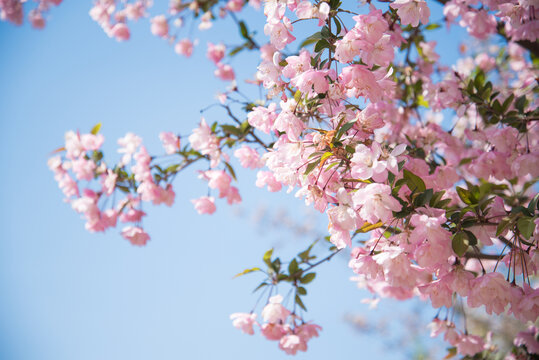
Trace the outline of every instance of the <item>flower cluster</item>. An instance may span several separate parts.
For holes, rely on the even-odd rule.
[[[254,326],[258,326],[262,335],[267,339],[271,341],[278,341],[280,349],[290,355],[294,355],[299,351],[307,351],[307,345],[310,339],[319,336],[319,332],[322,328],[318,325],[304,322],[299,316],[291,312],[282,305],[283,297],[280,295],[276,295],[269,298],[268,303],[263,309],[261,313],[263,323],[261,324],[256,321],[257,313],[235,313],[230,315],[233,326],[250,335],[254,334]]]
[[[214,214],[216,198],[225,199],[230,205],[241,201],[228,151],[246,168],[257,169],[256,185],[272,192],[285,188],[328,217],[328,240],[337,251],[351,247],[350,269],[357,275],[354,280],[377,296],[404,299],[417,297],[454,312],[458,301],[470,308],[483,307],[488,315],[506,312],[522,322],[535,322],[539,315],[539,292],[532,280],[538,270],[539,198],[535,191],[539,170],[539,98],[537,92],[538,71],[527,52],[537,58],[538,7],[530,1],[442,1],[446,25],[459,24],[477,39],[487,41],[492,33],[506,40],[506,47],[485,46],[462,51],[462,56],[451,68],[440,63],[435,41],[428,41],[427,33],[442,25],[431,22],[431,10],[425,0],[398,0],[377,8],[372,2],[359,14],[344,8],[339,1],[290,1],[272,0],[264,2],[266,44],[260,45],[243,21],[237,21],[244,43],[229,53],[256,49],[261,56],[254,80],[266,96],[252,102],[235,87],[219,98],[232,124],[208,124],[204,118],[188,138],[190,146],[180,147],[180,139],[172,134],[161,134],[166,153],[179,157],[179,161],[162,168],[133,133],[119,140],[123,160],[112,169],[103,162],[100,148],[104,138],[96,132],[82,135],[70,132],[66,135],[65,156],[52,158],[49,164],[61,188],[74,209],[84,215],[89,231],[103,231],[120,221],[134,223],[121,234],[138,246],[149,240],[140,225],[142,202],[171,205],[175,197],[171,182],[179,171],[197,160],[208,161],[208,170],[197,172],[214,193],[191,201],[200,214]],[[282,297],[272,297],[262,313],[261,332],[269,339],[279,341],[281,349],[292,354],[306,349],[307,341],[318,334],[318,326],[304,323],[281,305]],[[110,36],[122,41],[129,38],[126,21],[143,17],[151,2],[99,0],[90,13]],[[200,17],[200,29],[210,28],[218,3],[172,1],[168,15],[151,17],[151,33],[175,43],[170,23],[181,25],[184,16]],[[444,333],[444,338],[463,355],[471,355],[494,348],[478,334],[468,334],[451,322],[435,320],[432,334]],[[237,76],[226,60],[226,45],[209,43],[207,51],[218,78],[231,81]],[[296,42],[294,23],[311,20],[315,30],[296,54],[289,51]],[[234,325],[252,335],[255,314],[233,314]],[[297,287],[301,272],[290,270],[288,275],[279,278],[280,264],[272,262],[273,282],[290,281]],[[103,211],[98,204],[118,190],[128,193],[125,199]],[[221,16],[239,11],[246,2],[231,0],[217,10]],[[189,57],[195,42],[184,38],[174,46],[178,53]],[[16,16],[17,1],[0,1],[3,16]],[[78,182],[101,180],[99,189],[81,186]],[[240,104],[246,115],[237,117],[232,107]],[[298,255],[304,265],[311,266],[309,256]],[[526,342],[526,351],[533,352],[535,347]]]

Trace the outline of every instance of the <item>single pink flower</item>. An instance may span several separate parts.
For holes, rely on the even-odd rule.
[[[216,207],[214,203],[215,199],[213,197],[203,196],[203,197],[196,199],[191,200],[191,201],[194,205],[196,211],[200,214],[212,214],[216,211]]]
[[[147,241],[151,238],[149,236],[142,228],[133,226],[127,226],[122,230],[121,234],[125,239],[130,241],[132,245],[141,246],[146,245]]]

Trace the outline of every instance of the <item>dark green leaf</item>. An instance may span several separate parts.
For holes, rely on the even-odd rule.
[[[320,158],[313,162],[308,164],[304,173],[304,175],[307,175],[311,173],[317,166],[320,162]]]
[[[248,39],[249,39],[249,35],[248,30],[244,22],[245,21],[239,21],[240,33],[243,38]]]
[[[237,181],[237,178],[234,170],[231,165],[227,162],[224,162],[225,165],[228,170],[228,171],[234,180]]]
[[[294,275],[298,270],[298,264],[295,258],[289,263],[288,269],[290,276]]]
[[[530,238],[534,231],[535,227],[535,223],[533,218],[529,217],[522,217],[518,219],[517,223],[517,227],[520,232],[522,235],[526,240],[530,239]]]
[[[455,234],[454,234],[452,238],[452,248],[455,253],[460,257],[462,257],[466,252],[469,246],[469,242],[466,236],[463,232],[459,232]]]
[[[497,227],[496,232],[496,237],[500,236],[501,234],[505,232],[505,231],[510,225],[512,221],[510,218],[506,217],[504,217],[500,222]]]
[[[422,192],[426,190],[426,187],[424,182],[421,178],[409,171],[405,169],[404,171],[403,169],[403,176],[406,181],[407,186],[408,186],[411,191],[415,191]]]
[[[299,295],[297,295],[296,294],[295,299],[296,304],[300,306],[303,310],[307,311],[307,310],[301,299]]]
[[[303,284],[307,284],[313,281],[316,276],[316,273],[307,273],[309,274],[305,274],[300,280],[301,283]]]

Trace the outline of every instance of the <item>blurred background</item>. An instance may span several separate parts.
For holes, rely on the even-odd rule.
[[[284,192],[274,194],[254,187],[255,173],[237,169],[243,204],[231,207],[219,200],[214,216],[198,216],[189,200],[206,194],[206,184],[196,178],[196,168],[181,173],[175,181],[176,201],[173,207],[145,207],[144,226],[152,238],[146,247],[133,247],[119,235],[121,226],[104,234],[90,234],[84,230],[84,221],[66,203],[45,163],[53,150],[63,145],[63,134],[69,130],[86,132],[101,121],[105,153],[111,164],[118,159],[116,140],[130,130],[142,137],[150,153],[163,153],[157,135],[164,130],[187,136],[200,120],[200,110],[216,102],[215,94],[226,89],[227,84],[214,78],[212,63],[205,58],[206,40],[233,45],[242,44],[237,30],[231,21],[218,21],[210,31],[199,33],[189,24],[178,37],[192,36],[200,41],[191,59],[180,58],[166,42],[151,35],[147,20],[131,25],[131,40],[122,44],[110,39],[88,15],[91,1],[66,1],[49,13],[47,27],[42,31],[0,22],[0,233],[0,358],[32,360],[139,359],[274,359],[287,357],[274,342],[267,341],[258,332],[249,337],[231,326],[230,313],[251,311],[259,295],[251,292],[263,278],[258,273],[232,279],[241,270],[262,264],[262,254],[271,247],[285,261],[325,233],[328,219],[306,208],[303,202]],[[307,318],[324,327],[320,337],[309,342],[309,352],[298,354],[297,359],[338,359],[354,357],[390,359],[426,358],[430,352],[439,356],[444,347],[429,340],[426,325],[436,312],[424,303],[383,300],[374,311],[360,301],[371,296],[348,279],[354,274],[347,267],[349,252],[344,252],[319,268],[317,278],[308,287]],[[456,58],[458,41],[463,32],[439,30],[443,37],[437,49],[450,65]],[[237,56],[231,61],[240,80],[252,76],[258,63],[257,54]],[[258,25],[258,36],[262,38],[262,14],[249,10],[239,16]],[[213,108],[204,113],[209,122],[226,118],[223,112]],[[443,18],[439,9],[434,6],[431,21]],[[156,4],[155,14],[167,4]],[[246,93],[259,95],[253,86]],[[314,249],[323,255],[323,245]]]

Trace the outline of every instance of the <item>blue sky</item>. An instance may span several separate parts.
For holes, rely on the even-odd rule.
[[[261,335],[248,336],[231,327],[229,313],[249,311],[258,298],[250,292],[261,279],[256,274],[233,280],[232,276],[245,268],[259,265],[264,251],[274,246],[285,254],[293,254],[308,245],[310,238],[298,237],[284,229],[270,230],[256,225],[251,218],[262,206],[274,212],[285,209],[292,219],[313,221],[323,233],[326,219],[306,211],[302,202],[286,194],[270,194],[254,186],[254,174],[240,170],[239,175],[244,203],[234,208],[218,202],[218,212],[212,216],[198,216],[188,200],[206,194],[205,184],[197,179],[194,170],[181,174],[176,181],[176,203],[172,208],[152,207],[144,224],[153,238],[145,248],[133,247],[114,230],[101,234],[88,234],[80,217],[64,202],[46,162],[51,151],[62,145],[64,131],[72,130],[88,131],[96,122],[102,122],[107,152],[115,153],[117,139],[129,131],[140,134],[151,152],[161,151],[157,136],[163,129],[187,135],[198,123],[201,109],[214,102],[214,94],[226,86],[213,78],[212,64],[206,59],[202,45],[188,61],[176,55],[170,46],[151,35],[146,21],[132,26],[132,40],[120,44],[108,38],[88,15],[91,2],[66,1],[52,11],[44,32],[0,22],[0,162],[3,166],[0,188],[0,358],[32,360],[137,359],[278,359],[286,357],[273,342],[265,341]],[[320,338],[310,341],[309,352],[296,357],[300,359],[349,358],[352,354],[389,359],[409,358],[408,354],[389,349],[381,337],[361,334],[344,320],[346,314],[359,314],[372,321],[397,318],[403,313],[414,314],[415,305],[383,301],[377,311],[371,312],[359,300],[370,295],[359,290],[348,279],[352,274],[347,267],[347,253],[320,267],[316,280],[308,288],[308,317],[324,328]],[[206,39],[233,44],[241,43],[235,29],[225,24],[217,24],[214,30],[197,36],[203,45]],[[244,77],[253,74],[256,60],[247,56],[232,62]],[[457,46],[453,39],[452,47],[443,45],[445,55],[454,58]],[[210,111],[207,116],[210,121],[222,119],[224,114]]]

